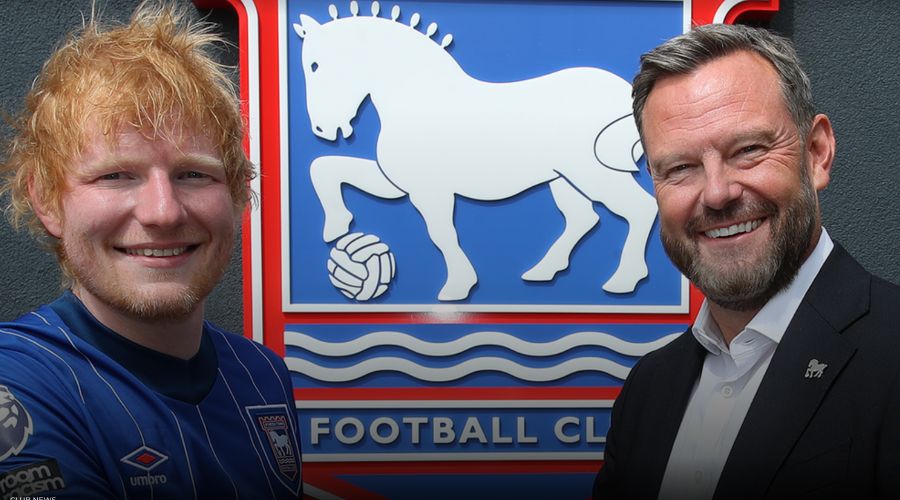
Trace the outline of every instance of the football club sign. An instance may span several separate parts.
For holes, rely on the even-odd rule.
[[[237,11],[241,28],[241,85],[250,126],[248,148],[261,173],[255,187],[261,202],[246,220],[244,235],[247,330],[258,340],[283,353],[293,377],[307,491],[322,497],[394,498],[437,489],[447,496],[585,497],[602,459],[611,406],[628,372],[640,356],[667,343],[686,329],[699,307],[699,296],[666,258],[659,240],[656,203],[631,110],[631,82],[641,54],[698,23],[731,22],[740,15],[763,15],[776,9],[778,1],[446,1],[194,0],[199,5],[230,4]],[[260,424],[276,453],[279,449],[277,420]]]

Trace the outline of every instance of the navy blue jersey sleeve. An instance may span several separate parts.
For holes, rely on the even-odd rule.
[[[107,498],[115,496],[102,473],[103,468],[94,454],[92,431],[85,422],[83,396],[74,372],[68,373],[64,359],[55,359],[51,349],[22,337],[18,339],[15,330],[3,329],[0,342],[0,417],[0,498],[57,495],[63,498]]]

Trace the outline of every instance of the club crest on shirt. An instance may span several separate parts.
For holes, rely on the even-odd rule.
[[[296,438],[286,405],[269,405],[246,407],[246,411],[250,417],[259,442],[265,452],[269,464],[281,479],[293,482],[299,478],[299,450],[295,448]]]
[[[7,386],[0,385],[0,462],[11,456],[18,454],[24,447],[33,432],[32,418],[21,402],[17,400]]]

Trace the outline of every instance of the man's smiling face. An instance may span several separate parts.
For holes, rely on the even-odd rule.
[[[809,169],[804,143],[784,101],[776,71],[764,58],[749,52],[741,51],[707,62],[689,74],[668,76],[658,81],[649,95],[643,114],[643,138],[659,205],[663,243],[673,263],[714,302],[732,310],[756,310],[788,284],[817,240],[820,224],[816,192],[828,183],[827,175]]]
[[[66,185],[59,214],[43,213],[40,217],[48,231],[60,240],[67,266],[75,278],[74,292],[87,303],[100,304],[130,316],[148,319],[181,317],[195,311],[222,276],[230,258],[238,213],[229,191],[221,157],[206,136],[186,130],[172,139],[146,136],[129,125],[111,138],[96,132],[66,173]]]

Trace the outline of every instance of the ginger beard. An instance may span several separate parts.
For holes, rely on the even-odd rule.
[[[671,234],[662,226],[661,239],[666,252],[679,270],[713,302],[724,308],[737,311],[751,311],[759,309],[793,281],[808,252],[815,243],[812,239],[819,224],[817,200],[805,163],[807,158],[803,155],[799,174],[801,189],[788,206],[781,207],[768,200],[740,200],[718,211],[704,207],[703,213],[690,219],[685,228],[686,237]],[[705,257],[697,242],[698,228],[707,227],[730,220],[748,220],[761,217],[768,217],[771,244],[757,259],[751,260],[744,255],[737,254],[718,259]]]
[[[217,244],[203,269],[194,273],[189,282],[185,284],[176,283],[177,272],[152,269],[145,270],[145,281],[152,282],[151,286],[139,286],[99,265],[101,261],[93,250],[90,242],[85,236],[74,234],[66,236],[61,243],[66,266],[75,279],[74,292],[78,295],[81,288],[113,308],[129,316],[146,321],[177,319],[188,315],[197,309],[221,279],[230,260],[233,235],[227,237],[220,235],[223,241]]]

